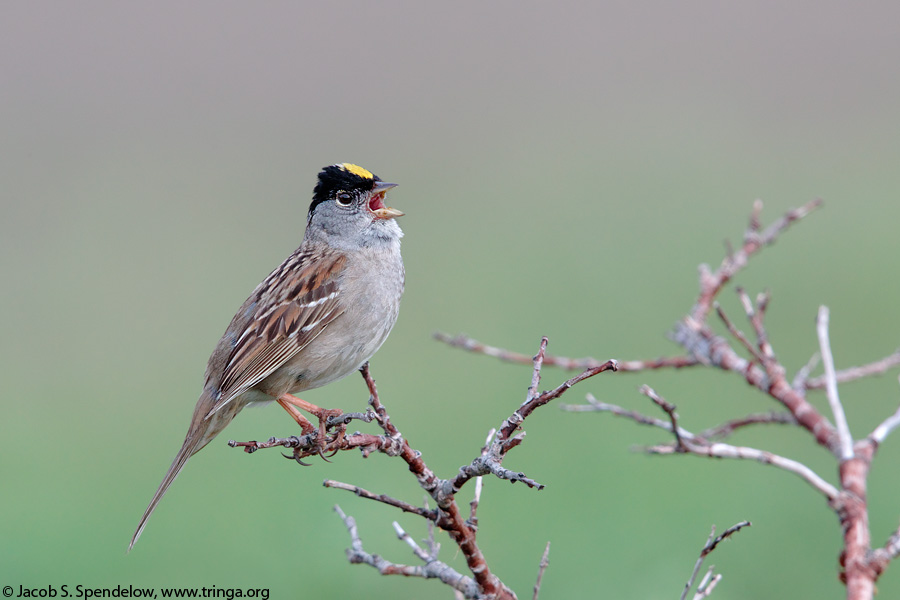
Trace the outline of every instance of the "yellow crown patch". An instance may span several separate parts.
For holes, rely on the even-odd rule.
[[[367,179],[373,179],[375,178],[374,174],[367,170],[357,165],[349,163],[343,163],[338,165],[344,170],[354,174],[362,178]]]

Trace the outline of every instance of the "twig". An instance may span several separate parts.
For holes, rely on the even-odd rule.
[[[533,396],[524,403],[507,419],[503,423],[498,431],[498,438],[501,442],[505,442],[525,419],[536,409],[563,395],[570,388],[584,380],[607,371],[616,371],[618,367],[617,361],[610,360],[602,364],[588,369],[564,382],[552,390],[546,391],[536,396]]]
[[[533,365],[534,356],[516,352],[485,344],[471,337],[461,334],[454,336],[441,332],[435,332],[432,337],[452,347],[459,348],[469,352],[490,356],[506,362]],[[601,365],[605,361],[600,361],[590,357],[575,359],[566,357],[546,355],[544,359],[544,364],[568,370],[584,370]]]
[[[804,393],[793,388],[786,380],[783,368],[775,361],[766,361],[762,367],[755,365],[738,355],[726,340],[714,334],[707,323],[696,321],[689,316],[680,321],[671,335],[672,339],[707,365],[740,375],[746,382],[767,394],[787,408],[801,426],[812,434],[818,443],[837,455],[839,448],[836,429],[813,404],[807,400]]]
[[[796,474],[825,496],[829,500],[834,500],[838,495],[840,491],[810,468],[802,463],[770,452],[748,447],[731,445],[719,442],[707,444],[697,444],[690,440],[685,440],[681,450],[674,444],[652,446],[646,449],[649,453],[663,455],[678,453],[687,453],[700,456],[749,460],[757,461],[763,464],[771,465],[786,471]]]
[[[895,412],[876,427],[868,437],[876,444],[880,445],[894,429],[900,426],[900,407]],[[898,377],[898,382],[900,382],[900,377]]]
[[[811,357],[807,364],[797,371],[792,381],[792,387],[799,392],[810,388],[809,375],[817,365],[820,359],[820,355],[817,351]]]
[[[892,535],[889,539],[884,548],[889,554],[890,558],[892,559],[900,556],[900,527]]]
[[[670,368],[679,369],[703,364],[697,358],[689,356],[676,356],[674,357],[663,357],[647,360],[637,360],[619,361],[617,370],[624,372],[632,372]]]
[[[679,426],[677,430],[680,437],[692,437],[699,440],[725,439],[738,429],[757,424],[783,424],[796,425],[796,420],[789,412],[774,412],[754,414],[734,419],[694,434]],[[598,401],[592,394],[588,393],[586,397],[588,404],[577,405],[561,404],[560,408],[565,411],[572,412],[608,412],[616,416],[624,417],[642,425],[646,425],[672,432],[671,420],[666,421],[615,405]]]
[[[719,317],[727,327],[728,331],[732,334],[760,365],[765,365],[767,361],[765,357],[760,352],[746,337],[727,316],[719,304],[716,301],[713,305],[716,312]]]
[[[422,549],[395,520],[392,525],[399,539],[406,542],[416,556],[426,563],[430,562],[437,559],[437,557]]]
[[[366,363],[360,370],[370,392],[370,404],[379,418],[379,423],[388,437],[400,441],[400,450],[398,454],[407,464],[410,470],[416,477],[420,485],[435,501],[439,510],[439,517],[436,523],[441,529],[445,530],[461,551],[481,593],[487,596],[496,596],[498,600],[516,597],[491,571],[476,541],[474,529],[467,525],[454,498],[455,491],[451,490],[446,481],[438,478],[425,463],[420,452],[413,449],[391,422],[389,415],[380,401],[375,383]]]
[[[884,439],[895,429],[900,425],[900,407],[894,413],[875,428],[869,438],[877,444],[883,443]]]
[[[799,476],[830,500],[838,497],[839,491],[806,465],[785,457],[758,449],[708,441],[709,435],[697,435],[675,423],[677,431],[676,442],[652,446],[645,449],[648,453],[662,455],[681,453],[687,453],[700,456],[752,460],[777,467]],[[670,413],[670,421],[655,419],[634,411],[629,411],[615,405],[600,403],[593,400],[588,408],[592,410],[607,412],[630,419],[640,424],[654,426],[673,434],[673,424]],[[761,418],[758,422],[768,422]]]
[[[675,448],[677,452],[684,452],[688,451],[680,434],[675,411],[676,406],[668,402],[656,393],[653,389],[646,385],[640,387],[640,392],[648,397],[661,408],[669,417],[671,425],[670,431],[672,432],[675,438]]]
[[[744,427],[757,424],[783,424],[796,425],[798,421],[788,412],[767,412],[769,413],[751,414],[740,418],[734,419],[708,429],[702,431],[697,434],[698,437],[708,439],[725,439],[737,430]]]
[[[526,365],[533,365],[534,356],[511,351],[506,349],[488,345],[464,334],[454,336],[441,332],[435,332],[432,337],[452,347],[474,353],[492,357],[507,362]],[[617,371],[641,371],[650,369],[679,368],[694,366],[700,363],[695,358],[684,356],[664,357],[648,360],[617,361]],[[572,371],[592,369],[608,362],[595,359],[591,357],[579,358],[572,358],[555,355],[545,354],[543,360],[543,366],[550,366]]]
[[[762,208],[762,203],[758,200],[754,203],[753,214],[741,248],[725,257],[717,270],[713,273],[707,265],[701,265],[700,273],[701,285],[701,294],[688,316],[698,322],[705,321],[714,299],[725,284],[747,264],[748,259],[766,245],[771,245],[790,224],[804,217],[822,204],[822,199],[815,199],[802,206],[790,211],[763,231],[759,233],[758,216]]]
[[[541,340],[538,353],[533,358],[533,371],[531,385],[529,386],[526,398],[526,402],[531,401],[537,394],[538,387],[541,379],[541,370],[544,361],[546,348],[549,340],[546,336],[543,336]]]
[[[423,460],[421,453],[413,449],[394,424],[380,400],[374,380],[366,363],[360,370],[370,394],[369,401],[372,417],[382,429],[383,435],[356,433],[344,436],[342,421],[337,424],[338,430],[322,445],[315,435],[282,439],[273,438],[267,445],[254,442],[231,443],[236,446],[244,446],[249,451],[263,447],[284,446],[293,448],[293,458],[298,461],[306,456],[359,448],[365,456],[375,451],[402,458],[421,486],[436,501],[437,507],[434,511],[419,508],[405,502],[386,496],[379,496],[355,486],[333,482],[332,486],[353,491],[360,496],[376,500],[424,517],[445,531],[458,546],[472,575],[479,594],[499,600],[508,600],[515,597],[511,590],[492,573],[475,539],[474,528],[467,524],[454,498],[454,492],[445,480],[439,479]],[[369,559],[360,553],[357,561],[380,566],[388,569],[387,573],[396,573],[399,569],[408,575],[416,575],[423,569],[424,576],[445,579],[444,575],[434,572],[431,564],[421,567],[398,566],[380,562],[380,558]]]
[[[826,382],[826,394],[834,417],[840,443],[840,460],[847,460],[853,457],[853,439],[846,418],[844,410],[839,398],[833,358],[829,338],[829,310],[825,305],[819,307],[817,322],[817,330],[820,346],[820,352],[825,372]]]
[[[693,597],[693,600],[701,600],[710,596],[722,578],[721,574],[713,575],[714,566],[711,566],[706,573],[698,586],[698,590]]]
[[[722,541],[743,528],[753,524],[749,521],[745,520],[745,521],[740,522],[729,528],[719,536],[712,540],[712,544],[708,543],[701,552],[701,557],[704,557],[711,553],[716,547]],[[713,533],[714,535],[714,528]]]
[[[403,533],[398,532],[398,536],[412,546],[415,554],[427,564],[419,566],[396,564],[391,562],[380,556],[366,552],[359,536],[357,526],[353,517],[346,515],[339,506],[335,505],[334,509],[342,519],[351,537],[351,547],[347,551],[348,560],[353,564],[367,564],[375,568],[383,575],[401,575],[410,577],[435,578],[450,586],[463,595],[464,598],[473,599],[478,598],[480,593],[479,588],[474,580],[457,572],[446,564],[427,554]],[[399,527],[395,523],[395,530]]]
[[[627,418],[639,424],[646,425],[659,428],[672,433],[672,422],[645,415],[636,411],[625,409],[617,405],[601,402],[596,399],[592,394],[588,393],[586,397],[588,404],[584,405],[561,404],[560,408],[565,411],[572,412],[608,412],[616,416]],[[680,436],[689,436],[691,433],[679,427],[678,432]]]
[[[897,351],[877,361],[864,365],[840,370],[835,373],[835,378],[838,383],[844,383],[871,376],[882,374],[890,369],[900,365],[900,348]],[[805,382],[806,389],[822,389],[826,387],[827,378],[823,375],[818,377],[810,379]]]
[[[456,477],[447,481],[448,487],[447,494],[455,494],[470,479],[490,473],[500,478],[513,482],[520,481],[531,488],[543,489],[543,485],[527,477],[523,473],[504,468],[502,462],[507,452],[522,442],[524,438],[524,432],[516,434],[516,431],[530,414],[540,407],[563,395],[568,389],[584,380],[604,372],[617,369],[617,364],[614,359],[586,370],[564,382],[555,388],[538,394],[537,390],[540,380],[540,374],[544,361],[547,338],[543,337],[538,352],[532,359],[533,375],[525,401],[506,419],[501,424],[489,445],[488,451],[479,455],[469,464],[461,467]]]
[[[473,528],[477,528],[477,508],[478,508],[483,487],[483,476],[477,476],[475,483],[475,491],[473,495],[473,498],[470,503],[470,512],[469,523]],[[481,456],[484,457],[488,454],[490,447],[491,440],[496,433],[496,429],[492,428],[489,432],[482,448]]]
[[[538,600],[540,590],[543,576],[549,564],[549,559],[548,561],[550,546],[549,540],[546,545],[545,550],[540,561],[538,575],[534,587],[533,596],[533,600]]]
[[[751,525],[750,521],[742,521],[729,528],[719,536],[715,535],[716,527],[712,526],[710,535],[706,543],[702,549],[689,579],[685,585],[681,596],[681,600],[685,599],[694,582],[705,559],[717,546],[722,541],[743,528]],[[707,585],[709,572],[699,587],[708,589],[706,595],[700,597],[706,597],[718,581],[717,578],[714,583]]]
[[[415,506],[408,503],[383,494],[375,494],[358,486],[348,484],[332,480],[326,480],[322,482],[324,487],[346,490],[352,492],[360,497],[383,503],[400,509],[405,512],[416,514],[431,521],[435,521],[438,516],[436,510],[432,510]]]
[[[747,293],[742,287],[738,286],[736,290],[747,317],[757,337],[757,347],[762,356],[770,363],[776,362],[774,351],[768,339],[768,334],[764,325],[764,317],[771,300],[771,296],[768,290],[757,294],[755,308]]]
[[[501,464],[506,453],[523,441],[525,432],[515,434],[516,430],[533,411],[557,398],[574,385],[597,374],[617,368],[613,360],[592,367],[551,390],[538,393],[548,339],[543,337],[537,354],[532,360],[532,380],[524,401],[502,425],[496,433],[492,431],[480,455],[469,465],[461,467],[458,475],[450,480],[439,479],[424,462],[420,453],[412,448],[392,422],[387,410],[381,403],[374,380],[366,363],[360,370],[369,391],[370,412],[352,414],[349,419],[337,418],[326,423],[326,436],[324,445],[318,435],[294,436],[284,439],[272,438],[268,443],[246,442],[232,442],[232,446],[244,446],[247,451],[276,446],[292,448],[294,459],[303,464],[300,459],[315,454],[360,448],[364,456],[376,451],[402,458],[416,477],[420,485],[438,503],[435,510],[424,509],[386,495],[377,495],[360,487],[329,480],[324,485],[351,491],[362,497],[378,501],[424,517],[447,532],[460,549],[482,595],[499,600],[514,598],[514,594],[491,572],[475,540],[477,507],[480,500],[481,486],[477,481],[474,499],[470,505],[470,521],[464,521],[454,496],[469,479],[489,474],[540,489],[544,486],[520,473],[504,468]],[[377,422],[383,431],[383,435],[356,433],[345,435],[346,421],[354,418]],[[402,567],[410,573],[416,572],[414,567]],[[335,427],[337,431],[327,438],[328,431]],[[398,566],[390,566],[391,572],[397,571]]]

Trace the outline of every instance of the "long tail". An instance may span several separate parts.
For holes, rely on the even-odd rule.
[[[183,445],[156,491],[151,501],[145,511],[133,536],[129,545],[129,551],[133,548],[143,531],[146,525],[148,520],[165,494],[169,487],[183,468],[188,460],[194,453],[196,444],[189,433]]]
[[[193,415],[190,427],[181,449],[176,456],[143,515],[129,545],[129,551],[133,548],[143,531],[147,522],[166,492],[183,468],[190,457],[208,444],[233,419],[243,406],[241,402],[233,402],[225,409],[207,417],[213,402],[208,394],[204,393],[199,399]]]

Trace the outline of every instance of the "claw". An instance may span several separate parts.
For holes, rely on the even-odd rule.
[[[331,457],[337,454],[339,450],[339,444],[343,439],[345,431],[344,427],[340,427],[336,433],[334,438],[331,443],[334,445],[334,451],[328,456]],[[324,456],[321,457],[327,461]]]
[[[298,456],[294,455],[290,455],[283,453],[282,452],[282,456],[287,459],[292,459],[302,466],[313,466],[309,463],[306,463],[301,460]]]

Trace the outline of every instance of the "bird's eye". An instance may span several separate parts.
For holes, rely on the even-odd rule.
[[[339,205],[344,206],[349,206],[352,202],[352,196],[349,192],[341,191],[336,194],[336,201]]]

